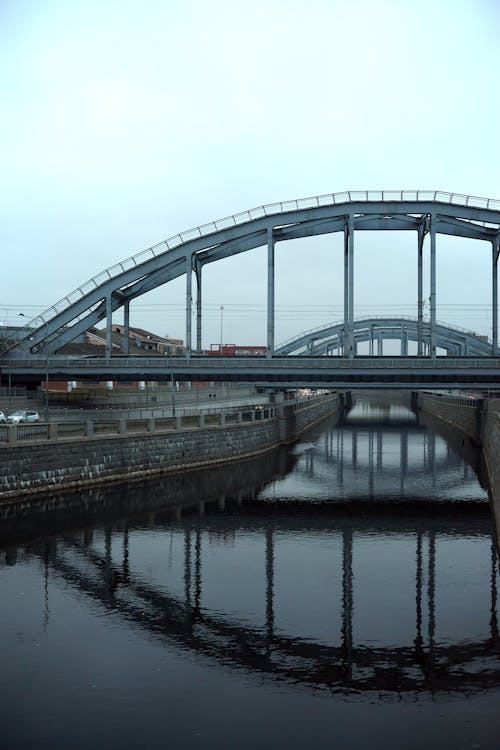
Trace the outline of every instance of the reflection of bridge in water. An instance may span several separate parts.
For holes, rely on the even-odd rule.
[[[316,442],[297,445],[298,462],[292,479],[284,478],[279,484],[275,483],[264,494],[268,497],[290,497],[302,493],[320,495],[323,500],[351,500],[355,498],[372,499],[383,492],[388,497],[410,498],[427,497],[431,493],[435,499],[465,496],[468,487],[475,485],[479,454],[464,446],[459,456],[444,439],[420,426],[415,418],[407,411],[405,418],[368,419],[350,414],[342,418],[338,424],[322,430],[321,438]],[[292,480],[299,486],[291,487]]]
[[[369,690],[402,693],[417,691],[467,693],[499,686],[500,664],[497,612],[497,550],[486,518],[441,517],[430,520],[414,517],[399,521],[367,517],[361,526],[364,534],[383,529],[385,533],[412,535],[414,560],[414,630],[405,646],[356,644],[353,633],[356,605],[353,567],[360,523],[350,516],[317,514],[291,514],[289,505],[285,513],[264,503],[253,503],[246,511],[231,506],[232,513],[187,519],[182,529],[175,520],[175,508],[147,519],[148,524],[157,522],[162,531],[183,535],[183,591],[167,591],[164,580],[157,584],[134,569],[134,526],[124,521],[104,529],[101,545],[101,531],[89,529],[45,542],[37,551],[45,567],[46,583],[51,575],[62,579],[78,592],[89,596],[136,628],[226,665],[306,687],[348,692]],[[277,628],[276,577],[279,566],[279,539],[284,534],[300,537],[304,532],[341,537],[341,567],[338,571],[340,598],[340,628],[337,645],[312,640]],[[470,641],[439,641],[436,619],[436,554],[441,542],[464,536],[490,541],[490,602],[484,613],[488,627],[483,638]],[[210,539],[230,535],[234,542],[233,554],[237,555],[239,533],[261,540],[263,580],[261,625],[250,624],[246,618],[204,606],[203,561]]]
[[[437,475],[448,487],[459,487],[471,470],[436,436],[424,430],[404,412],[369,423],[353,411],[339,429],[327,428],[314,446],[302,445],[303,453],[294,455],[282,450],[233,466],[137,484],[43,500],[42,515],[36,516],[29,500],[17,508],[18,520],[12,519],[12,509],[4,508],[3,540],[38,538],[46,528],[46,540],[24,544],[28,555],[37,555],[45,571],[47,628],[50,624],[50,580],[59,579],[132,627],[159,640],[226,666],[309,689],[321,689],[344,693],[378,691],[415,700],[415,694],[465,694],[497,687],[500,682],[500,641],[498,629],[498,558],[487,502],[434,502],[417,499],[413,484]],[[363,539],[384,535],[388,542],[403,539],[414,618],[396,644],[390,638],[390,625],[400,617],[399,611],[386,612],[387,627],[375,646],[372,636],[357,637],[364,596],[360,582]],[[436,612],[439,608],[439,552],[462,540],[481,542],[483,564],[489,568],[481,605],[483,625],[469,638],[443,637]],[[331,540],[327,590],[319,589],[322,599],[335,602],[326,638],[308,637],[295,629],[282,614],[280,597],[287,565],[306,534],[312,551]],[[248,538],[257,553],[259,593],[251,616],[235,607],[232,588],[221,588],[228,600],[214,606],[209,593],[214,581],[209,552],[224,543],[225,567],[239,559],[240,542]],[[394,485],[396,474],[404,478],[404,490],[397,503],[366,502],[366,491],[361,503],[339,503],[332,495],[332,479],[352,493],[355,476],[365,488],[387,476]],[[177,562],[177,583],[141,570],[140,555],[149,531],[163,550],[173,535],[182,546]],[[295,475],[328,487],[335,502],[317,503],[273,500],[272,486],[286,480],[293,467]],[[18,548],[6,542],[0,560],[14,563]],[[313,567],[315,586],[321,587],[325,570]],[[364,615],[363,628],[373,628],[370,613]],[[71,529],[55,536],[54,529]],[[215,568],[215,586],[221,571]]]

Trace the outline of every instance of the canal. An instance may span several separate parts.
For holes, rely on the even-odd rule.
[[[359,402],[340,424],[326,420],[297,444],[233,466],[102,489],[3,508],[0,542],[0,663],[2,667],[2,750],[79,748],[305,748],[497,748],[500,735],[500,648],[497,595],[499,583],[497,544],[486,490],[480,483],[479,457],[458,441],[453,445],[423,426],[407,408]]]

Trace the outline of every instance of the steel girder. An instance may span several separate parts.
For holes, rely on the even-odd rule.
[[[451,203],[441,200],[346,200],[342,203],[284,210],[264,206],[258,217],[236,224],[238,217],[231,217],[234,225],[221,227],[202,235],[201,228],[185,233],[176,246],[168,249],[169,240],[109,269],[80,287],[29,324],[21,341],[4,345],[3,351],[11,350],[11,356],[22,356],[30,352],[51,354],[105,317],[107,299],[113,312],[129,301],[191,270],[202,266],[265,244],[270,228],[275,242],[310,236],[343,231],[348,217],[355,231],[417,230],[428,217],[432,215],[436,232],[440,233],[492,242],[497,240],[500,229],[500,211],[497,207],[489,208]],[[150,254],[154,255],[141,262],[140,257]],[[485,206],[491,202],[484,200]]]
[[[69,357],[55,355],[50,357],[30,356],[25,359],[15,358],[0,361],[0,375],[3,383],[8,379],[14,384],[40,382],[47,374],[51,380],[157,380],[167,382],[173,379],[180,381],[231,381],[258,383],[267,387],[325,387],[338,389],[395,387],[412,390],[454,388],[500,389],[500,359],[496,357],[378,357],[357,357],[353,360],[342,357],[322,357],[285,356],[272,358],[260,357],[210,357],[202,356],[180,357],[155,356],[98,358],[94,357]]]

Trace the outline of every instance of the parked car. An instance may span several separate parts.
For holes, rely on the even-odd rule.
[[[25,423],[39,422],[40,418],[38,412],[31,410],[18,410],[7,416],[7,421],[14,424]]]
[[[6,415],[5,415],[3,411],[0,411],[0,423],[6,423],[7,421]]]

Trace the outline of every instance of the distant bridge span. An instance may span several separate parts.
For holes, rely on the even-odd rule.
[[[408,341],[418,342],[421,332],[424,351],[430,352],[431,327],[429,322],[424,322],[420,333],[418,319],[406,317],[382,317],[362,319],[353,321],[352,331],[355,355],[360,342],[369,342],[369,355],[373,356],[375,352],[379,355],[383,355],[383,342],[389,340],[400,340],[401,356],[408,356]],[[306,355],[310,356],[342,354],[345,347],[346,331],[344,322],[331,324],[302,333],[276,347],[275,353],[279,355]],[[437,322],[435,326],[436,346],[452,356],[490,356],[492,351],[492,343],[471,331],[450,326]]]
[[[195,348],[201,352],[202,332],[202,270],[205,265],[262,245],[267,246],[267,349],[269,358],[275,354],[274,332],[275,246],[276,242],[342,231],[344,238],[344,355],[354,357],[354,241],[356,231],[414,230],[417,234],[416,271],[416,299],[419,355],[424,355],[423,280],[424,238],[429,235],[430,300],[429,347],[431,357],[435,356],[438,338],[436,315],[436,235],[443,234],[485,241],[491,244],[492,304],[492,354],[497,355],[498,331],[498,304],[497,269],[500,250],[500,201],[437,191],[360,191],[339,193],[263,206],[181,233],[103,271],[27,324],[21,341],[4,340],[0,347],[0,354],[21,358],[33,355],[52,355],[91,327],[106,319],[106,347],[108,357],[112,354],[111,322],[113,312],[123,307],[125,330],[129,328],[129,305],[132,300],[180,276],[186,276],[186,329],[185,338],[188,354]],[[196,280],[196,347],[193,347],[191,313],[193,300],[192,285],[193,272]]]

